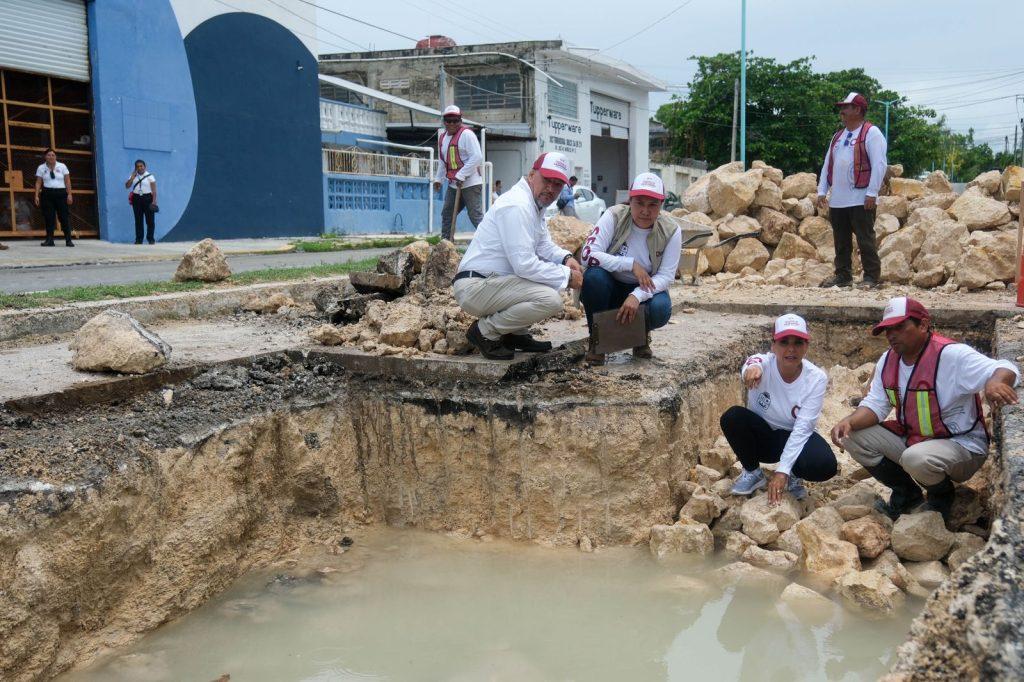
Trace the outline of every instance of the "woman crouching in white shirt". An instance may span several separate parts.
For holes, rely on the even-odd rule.
[[[744,469],[731,490],[733,495],[749,495],[767,485],[770,504],[779,503],[783,489],[789,492],[799,501],[808,495],[802,480],[826,481],[837,473],[837,460],[827,441],[814,431],[822,409],[828,382],[826,372],[804,359],[809,346],[809,336],[805,319],[788,313],[775,321],[771,353],[751,355],[745,362],[740,374],[748,390],[747,407],[732,406],[720,418],[721,429]],[[760,463],[779,463],[769,483],[760,467]]]

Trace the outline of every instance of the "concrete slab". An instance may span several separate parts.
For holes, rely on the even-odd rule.
[[[91,239],[77,239],[75,248],[68,248],[61,242],[54,248],[41,248],[38,239],[26,240],[12,240],[4,242],[9,248],[0,252],[0,268],[15,268],[86,264],[172,260],[180,260],[183,254],[198,242],[159,242],[153,245],[140,245],[117,243]],[[294,250],[291,238],[269,238],[265,239],[239,239],[217,240],[217,244],[225,254],[232,255],[260,253],[286,253]]]

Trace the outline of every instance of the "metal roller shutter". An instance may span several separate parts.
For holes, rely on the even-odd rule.
[[[89,81],[88,42],[85,0],[0,0],[0,67],[82,81]]]

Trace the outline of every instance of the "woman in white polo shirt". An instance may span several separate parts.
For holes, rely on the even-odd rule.
[[[145,219],[146,227],[146,238],[149,244],[155,244],[155,214],[157,210],[157,188],[155,178],[152,173],[148,172],[145,161],[141,159],[136,159],[134,170],[124,186],[130,189],[130,201],[134,212],[135,228],[135,245],[143,244],[143,219]]]
[[[770,502],[777,503],[785,489],[799,500],[808,494],[801,479],[824,481],[833,477],[837,470],[836,458],[830,446],[815,430],[823,405],[828,379],[825,372],[804,358],[810,345],[806,321],[798,315],[786,314],[775,321],[770,353],[751,355],[744,363],[741,376],[748,390],[747,407],[735,406],[728,409],[720,418],[721,428],[744,469],[732,488],[733,495],[749,495],[767,485]],[[779,463],[769,482],[760,468],[760,463]]]
[[[44,163],[39,165],[36,172],[35,193],[34,204],[42,209],[47,237],[40,245],[50,247],[55,245],[53,239],[56,227],[56,221],[58,217],[64,234],[66,246],[73,247],[69,212],[69,208],[73,203],[73,198],[69,171],[66,165],[57,161],[56,153],[51,147],[44,152]]]

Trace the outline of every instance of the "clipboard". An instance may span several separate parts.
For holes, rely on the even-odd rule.
[[[618,308],[596,313],[593,317],[593,324],[592,339],[597,353],[605,354],[630,349],[647,344],[647,332],[644,306],[640,306],[632,322],[625,325],[619,323],[616,319]]]

